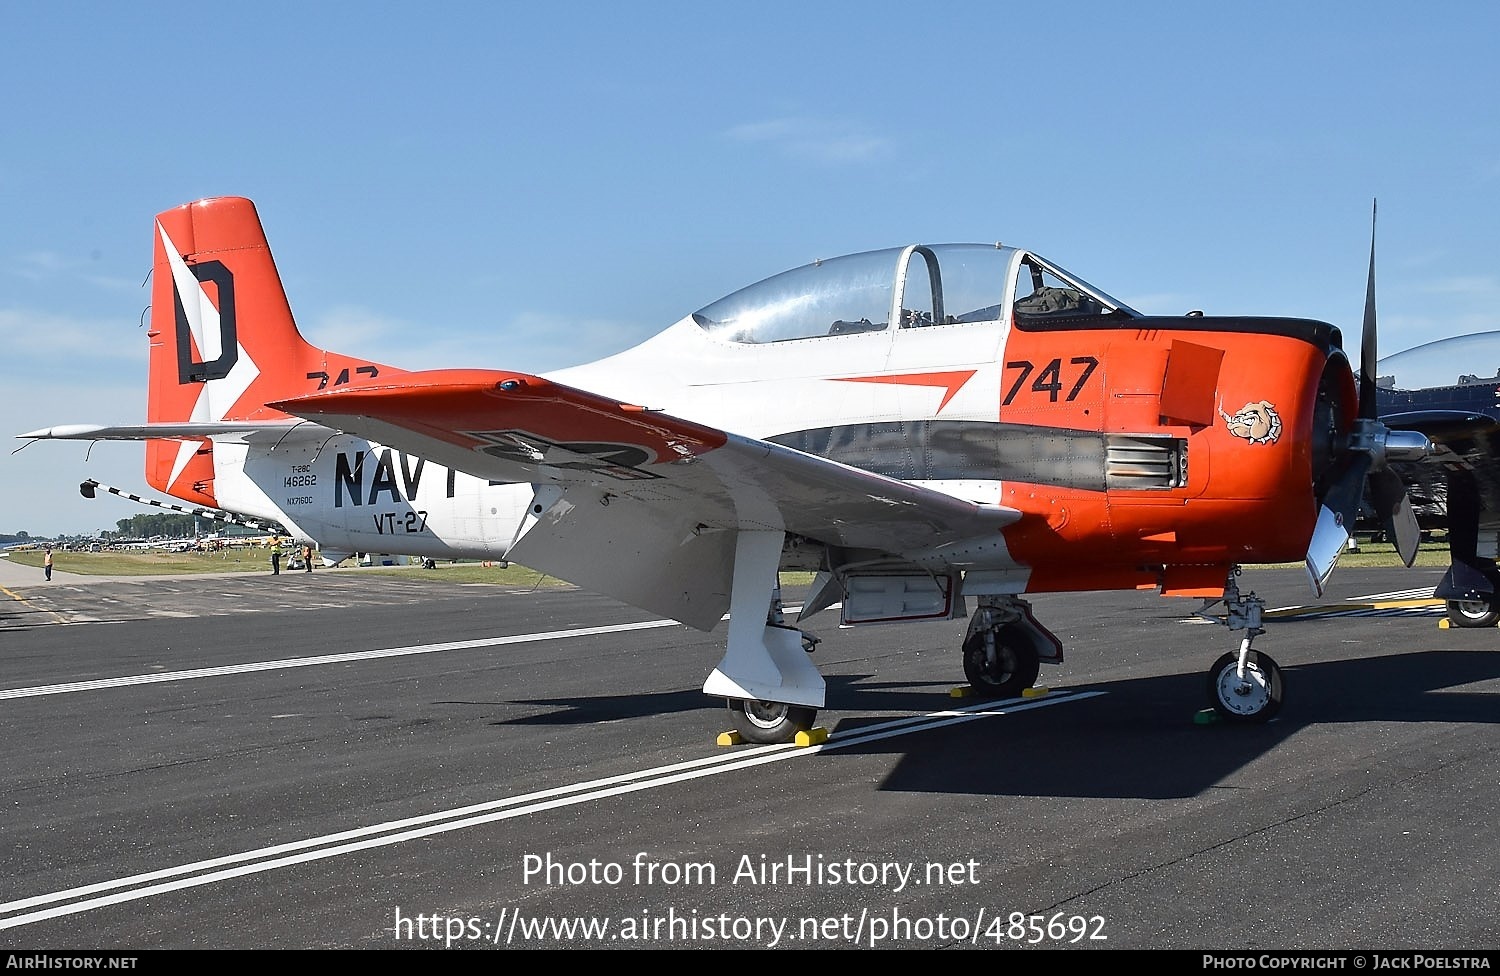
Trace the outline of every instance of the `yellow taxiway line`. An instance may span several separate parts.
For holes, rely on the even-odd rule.
[[[1425,608],[1441,608],[1446,605],[1446,601],[1430,598],[1357,602],[1304,606],[1296,606],[1267,610],[1263,615],[1263,619],[1280,619],[1319,615],[1330,615],[1377,610]]]
[[[59,623],[67,623],[66,619],[55,611],[42,609],[33,605],[23,597],[6,587],[0,585],[0,593],[3,593],[18,602],[35,612],[41,612],[50,614]]]

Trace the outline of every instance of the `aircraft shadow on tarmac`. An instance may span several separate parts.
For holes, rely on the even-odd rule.
[[[1104,691],[1106,696],[940,729],[935,736],[889,739],[851,747],[850,752],[901,752],[901,761],[881,785],[886,790],[1018,796],[1161,799],[1196,796],[1309,727],[1370,722],[1488,724],[1500,723],[1500,692],[1455,690],[1469,684],[1500,679],[1500,654],[1484,651],[1428,651],[1390,656],[1324,662],[1285,668],[1288,705],[1267,724],[1195,723],[1196,709],[1206,707],[1206,674],[1194,673],[1103,683],[1073,690]],[[854,735],[868,720],[840,723],[835,735]],[[974,760],[988,752],[998,754],[994,763]]]
[[[556,710],[512,719],[502,719],[489,723],[496,726],[562,726],[585,725],[697,711],[715,707],[715,700],[707,697],[699,689],[686,689],[677,691],[642,694],[600,696],[584,698],[537,698],[508,700],[511,704],[548,707]],[[724,707],[721,701],[716,708],[723,712]]]
[[[698,688],[670,692],[577,698],[512,699],[512,704],[552,707],[557,711],[492,722],[496,726],[526,725],[580,725],[691,712],[720,715],[726,711],[723,700],[704,695]],[[827,679],[829,709],[874,710],[902,714],[930,711],[948,706],[953,681],[925,683],[940,691],[929,693],[913,691],[911,682],[898,685],[873,685],[864,683],[870,675],[829,675]],[[885,691],[881,688],[898,688],[902,691]],[[871,721],[887,721],[888,715]]]
[[[1018,796],[1163,799],[1195,796],[1272,750],[1305,727],[1349,723],[1500,723],[1500,691],[1464,691],[1465,685],[1500,680],[1500,653],[1489,651],[1435,650],[1284,667],[1288,703],[1277,718],[1267,724],[1196,723],[1197,711],[1207,708],[1206,673],[1194,672],[1069,687],[1068,692],[1104,692],[1102,696],[933,728],[823,751],[818,761],[836,762],[846,755],[897,754],[900,761],[880,786],[884,790]],[[828,706],[818,717],[836,743],[894,719],[972,706],[975,700],[949,698],[952,682],[933,682],[931,693],[900,685],[869,684],[867,674],[828,677]],[[554,707],[556,711],[492,723],[496,725],[577,725],[698,711],[722,713],[724,707],[693,689],[659,694],[518,700],[514,703]],[[843,710],[865,713],[840,717]]]

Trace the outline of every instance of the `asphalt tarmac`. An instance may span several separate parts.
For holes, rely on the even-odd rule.
[[[1285,668],[1286,706],[1270,724],[1205,722],[1207,668],[1242,636],[1193,616],[1199,602],[1128,593],[1037,595],[1036,616],[1066,643],[1066,663],[1042,669],[1043,695],[996,704],[956,698],[963,622],[839,629],[835,610],[807,622],[824,639],[813,657],[829,681],[823,746],[718,746],[729,717],[700,687],[722,652],[723,627],[707,635],[569,587],[519,590],[370,571],[132,580],[78,579],[5,565],[0,581],[0,944],[9,949],[638,948],[1500,949],[1500,836],[1492,820],[1500,795],[1500,632],[1439,627],[1440,608],[1408,605],[1436,582],[1441,570],[1337,570],[1322,614],[1273,616],[1256,644]],[[1247,570],[1240,583],[1278,609],[1311,602],[1300,571]]]

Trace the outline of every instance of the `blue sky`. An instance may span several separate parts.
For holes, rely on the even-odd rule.
[[[1032,248],[1143,311],[1311,316],[1359,331],[1373,198],[1379,198],[1378,288],[1382,355],[1445,336],[1500,329],[1500,5],[1486,2],[1037,3],[441,3],[120,3],[14,0],[0,5],[0,89],[7,93],[0,139],[0,374],[5,436],[53,424],[142,422],[152,216],[205,195],[244,195],[256,200],[300,327],[314,344],[410,368],[468,365],[543,371],[616,353],[731,290],[816,258],[913,242],[1002,241]],[[35,444],[0,461],[0,532],[89,533],[147,509],[116,498],[84,501],[75,486],[86,477],[144,493],[141,445]]]

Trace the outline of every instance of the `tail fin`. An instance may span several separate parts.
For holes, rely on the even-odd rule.
[[[304,340],[296,326],[254,204],[245,198],[223,197],[195,201],[158,214],[155,228],[147,422],[281,420],[288,416],[265,405],[334,385],[354,384],[402,371],[320,350]],[[176,497],[216,506],[212,485],[214,473],[211,442],[152,440],[147,445],[146,478],[151,485]]]

